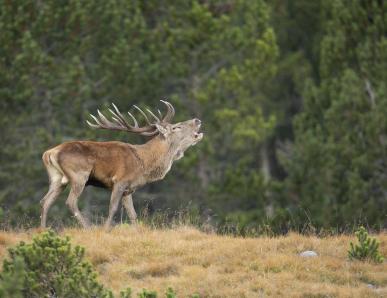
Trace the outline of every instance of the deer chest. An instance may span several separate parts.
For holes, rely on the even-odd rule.
[[[164,178],[165,176],[169,171],[171,167],[172,163],[172,162],[163,164],[157,165],[155,165],[146,175],[149,182],[156,181]]]
[[[138,188],[148,183],[163,179],[167,173],[168,173],[171,168],[172,162],[167,162],[163,163],[158,163],[153,165],[148,171],[144,171],[143,175],[138,176],[132,183],[132,187]]]

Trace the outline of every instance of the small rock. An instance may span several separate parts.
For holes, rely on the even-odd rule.
[[[368,282],[367,287],[372,289],[376,289],[376,286],[372,284],[369,283]]]
[[[303,253],[302,251],[299,255],[302,257],[316,257],[319,255],[314,251],[304,251]]]

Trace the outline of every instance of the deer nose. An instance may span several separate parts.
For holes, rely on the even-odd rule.
[[[200,120],[196,118],[195,117],[194,121],[197,126],[199,126],[201,124],[201,120]]]

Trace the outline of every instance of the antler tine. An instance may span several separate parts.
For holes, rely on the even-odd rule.
[[[159,131],[157,130],[152,131],[154,132],[143,132],[142,135],[147,136],[153,136],[159,133]]]
[[[113,116],[112,117],[113,120],[123,126],[127,126],[127,125],[126,121],[117,115],[114,111],[109,108],[110,109],[108,109]]]
[[[112,114],[118,118],[120,123],[125,126],[129,128],[131,128],[131,125],[127,122],[125,118],[121,113],[114,103],[112,103],[112,105],[114,108],[116,112],[115,114],[111,109],[109,109]]]
[[[93,124],[87,120],[86,119],[86,122],[90,127],[94,128],[98,128],[98,125]]]
[[[166,101],[166,102],[170,108],[171,110],[171,117],[174,117],[175,113],[175,110],[173,106],[170,102]]]
[[[175,110],[172,104],[168,102],[168,103],[171,108],[172,112],[172,116],[173,118],[175,114]]]
[[[166,122],[169,123],[171,121],[175,114],[175,110],[173,106],[168,101],[160,100],[160,101],[166,105],[168,110],[167,113],[162,120],[162,122]]]
[[[104,126],[109,127],[116,127],[117,125],[122,126],[120,123],[117,123],[117,124],[110,121],[98,110],[97,110],[100,120]]]
[[[99,121],[94,115],[90,114],[90,115],[94,120],[97,124],[98,125],[102,126],[102,125]]]
[[[157,124],[158,122],[159,124],[160,120],[152,111],[147,108],[147,110],[146,108],[147,112],[156,120]]]
[[[149,125],[145,127],[139,127],[138,123],[135,117],[129,112],[128,113],[128,114],[132,119],[134,123],[134,126],[130,125],[126,120],[126,119],[121,113],[117,107],[112,103],[113,106],[116,111],[117,112],[112,114],[116,115],[121,121],[119,122],[122,122],[130,131],[139,132],[147,132],[155,129],[154,128],[154,127],[150,125]]]
[[[135,124],[134,127],[138,127],[138,123],[135,117],[129,112],[127,112],[129,116],[130,116],[134,123]]]
[[[93,128],[99,128],[117,130],[124,130],[124,129],[120,124],[118,125],[107,120],[105,116],[98,110],[99,119],[93,115],[91,113],[90,116],[92,117],[96,124],[92,123],[87,120],[86,121],[89,126]]]
[[[90,127],[95,128],[99,128],[101,125],[102,127],[102,125],[94,115],[90,114],[89,114],[94,120],[97,124],[94,124],[90,122],[87,119],[86,122]]]
[[[134,126],[130,125],[125,118],[114,104],[112,104],[115,110],[109,109],[109,110],[112,115],[111,120],[107,119],[105,115],[98,110],[97,109],[98,118],[90,113],[90,115],[96,123],[91,123],[90,121],[86,121],[89,126],[93,128],[99,128],[112,130],[116,130],[127,131],[137,133],[141,135],[148,136],[152,136],[158,133],[158,132],[155,126],[148,121],[150,120],[146,118],[148,125],[143,127],[139,127],[138,123],[134,116],[129,112],[128,113],[134,122]]]
[[[152,125],[152,124],[149,120],[147,116],[143,111],[144,110],[141,110],[138,106],[134,105],[132,106],[137,109],[143,116],[148,124],[148,125]]]

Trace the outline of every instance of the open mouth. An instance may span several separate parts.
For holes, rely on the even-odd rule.
[[[195,139],[201,139],[203,137],[203,133],[195,133],[194,136]]]
[[[200,141],[203,137],[203,133],[201,133],[199,132],[201,125],[202,124],[198,124],[197,126],[197,130],[194,134],[194,137],[196,141]]]

